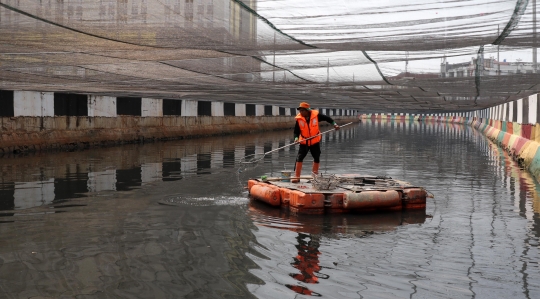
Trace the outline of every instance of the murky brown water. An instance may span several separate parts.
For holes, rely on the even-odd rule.
[[[238,161],[246,155],[270,150],[292,142],[290,131],[118,147],[79,152],[39,154],[23,157],[0,158],[0,298],[281,298],[318,296],[333,298],[540,298],[539,239],[540,186],[502,151],[473,129],[459,125],[378,123],[362,123],[328,136],[323,143],[322,170],[328,173],[360,173],[389,176],[426,187],[436,198],[428,200],[427,211],[358,215],[295,216],[248,200],[244,186],[248,178],[274,174],[293,165],[296,148],[289,148],[268,156],[256,167],[242,168]]]

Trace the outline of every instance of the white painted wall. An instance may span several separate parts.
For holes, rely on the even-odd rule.
[[[224,103],[222,102],[211,102],[211,115],[214,116],[224,116]]]
[[[235,104],[235,116],[246,116],[246,105],[244,104]]]
[[[141,100],[141,116],[144,117],[159,116],[163,116],[163,99],[143,98]]]
[[[41,109],[41,116],[54,116],[54,93],[52,92],[40,92],[41,104],[42,104]]]
[[[264,116],[264,105],[256,105],[255,108],[256,112],[255,110],[256,116]]]
[[[95,117],[117,117],[116,101],[116,97],[90,95],[88,99],[88,116]]]
[[[277,106],[272,106],[272,115],[274,116],[278,116],[279,114],[279,107]]]
[[[52,92],[19,91],[14,91],[14,116],[54,116],[54,93]]]
[[[523,99],[519,99],[518,101],[517,99],[517,119],[516,121],[521,124],[523,121]]]
[[[528,117],[529,123],[534,124],[538,122],[537,116],[538,100],[538,94],[536,94],[528,97],[529,103],[529,109],[528,113],[529,113]]]
[[[180,116],[197,116],[197,114],[198,102],[194,100],[183,100],[182,103],[182,115]]]
[[[291,116],[291,111],[290,107],[286,107],[288,108],[285,108],[285,115],[287,116]]]

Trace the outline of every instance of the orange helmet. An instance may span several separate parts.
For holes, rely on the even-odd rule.
[[[306,102],[302,102],[298,105],[300,106],[296,109],[301,109],[301,108],[309,110],[310,109],[310,105]]]

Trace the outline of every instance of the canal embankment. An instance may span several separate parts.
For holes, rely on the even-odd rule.
[[[297,106],[285,107],[273,105],[234,103],[186,99],[164,99],[76,94],[49,92],[0,90],[0,99],[4,107],[0,111],[0,154],[6,154],[52,150],[73,150],[130,143],[138,143],[222,135],[250,133],[276,130],[293,129]],[[357,110],[315,107],[323,113],[330,116],[340,123],[357,120]]]
[[[361,119],[371,120],[402,121],[417,121],[429,123],[452,123],[469,125],[473,127],[483,134],[489,139],[503,148],[513,159],[519,163],[521,167],[528,170],[538,181],[540,177],[540,108],[538,94],[537,94],[481,110],[457,113],[411,114],[396,113],[390,114],[365,114],[360,116]]]

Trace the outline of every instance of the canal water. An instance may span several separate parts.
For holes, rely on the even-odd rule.
[[[355,124],[324,136],[322,146],[321,173],[355,173],[388,176],[424,187],[435,197],[428,199],[426,211],[353,215],[297,216],[249,200],[245,188],[248,177],[278,176],[281,170],[293,168],[297,148],[289,147],[268,155],[257,165],[244,165],[238,162],[247,155],[267,152],[292,142],[292,131],[284,131],[114,147],[75,152],[42,153],[0,158],[0,298],[303,298],[312,297],[335,298],[540,298],[539,237],[540,185],[502,150],[474,129],[464,125],[384,122],[368,122]],[[304,174],[309,174],[311,158],[308,154]]]

